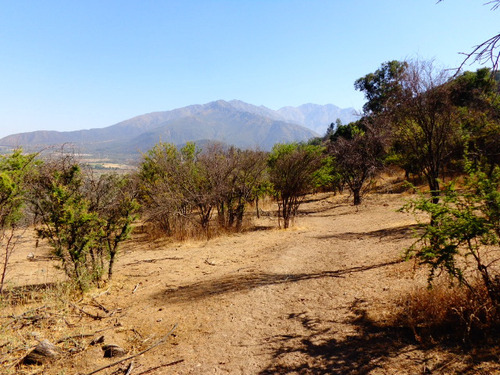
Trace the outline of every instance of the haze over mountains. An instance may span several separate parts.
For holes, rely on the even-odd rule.
[[[167,142],[179,145],[192,141],[200,143],[212,141],[217,141],[243,148],[258,148],[269,151],[275,143],[282,142],[306,141],[313,137],[324,134],[329,124],[339,118],[344,124],[357,119],[353,108],[343,109],[330,104],[326,105],[306,104],[296,107],[285,107],[275,111],[263,106],[257,106],[236,100],[228,101],[219,100],[202,105],[193,105],[169,111],[151,113],[138,116],[104,128],[64,132],[52,131],[38,131],[11,135],[0,139],[0,146],[9,147],[21,146],[26,149],[33,149],[70,143],[86,152],[106,154],[135,154],[146,151],[159,141]]]

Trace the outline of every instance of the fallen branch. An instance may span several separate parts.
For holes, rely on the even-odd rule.
[[[158,346],[167,340],[167,339],[173,332],[177,327],[178,326],[177,322],[165,336],[164,336],[153,345],[146,349],[136,354],[110,364],[102,367],[91,372],[86,374],[87,375],[92,375],[101,371],[108,368],[113,367],[117,365],[139,356],[149,351]]]
[[[93,305],[99,308],[105,312],[107,314],[108,314],[111,312],[105,307],[94,298],[92,298],[92,302],[95,304]]]
[[[109,327],[102,329],[98,330],[93,333],[84,334],[80,334],[68,336],[58,340],[56,343],[59,344],[72,339],[77,338],[93,337],[94,336],[97,334],[110,329],[114,327]]]
[[[169,363],[160,365],[149,369],[142,372],[136,375],[144,375],[161,368],[171,366],[184,362],[184,359],[182,359]]]
[[[131,361],[124,375],[130,375],[134,367],[134,363],[135,362]]]
[[[162,258],[157,258],[140,260],[133,262],[125,264],[125,266],[134,265],[142,263],[156,263],[157,261],[168,260],[181,260],[185,258],[179,257],[164,257]]]
[[[76,309],[95,320],[101,320],[105,318],[107,316],[95,315],[86,311],[82,308],[72,303],[73,302],[66,301],[67,303],[75,309]],[[64,300],[63,302],[65,302]]]

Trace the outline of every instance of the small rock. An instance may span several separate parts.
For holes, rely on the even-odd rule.
[[[23,364],[32,365],[38,365],[43,364],[59,357],[62,351],[56,346],[47,340],[43,340],[27,355],[23,358]]]
[[[104,352],[104,357],[106,358],[119,357],[123,356],[127,353],[126,350],[115,344],[107,344],[102,347],[102,348]]]

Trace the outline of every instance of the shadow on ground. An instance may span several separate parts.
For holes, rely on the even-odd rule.
[[[243,272],[216,279],[202,281],[173,289],[168,289],[153,296],[153,298],[160,299],[169,303],[186,302],[210,297],[223,294],[244,291],[248,291],[262,286],[283,284],[315,279],[338,277],[352,273],[367,271],[373,269],[394,265],[403,262],[399,260],[371,265],[361,266],[331,271],[326,271],[315,273],[279,274],[259,272]]]
[[[405,225],[391,228],[386,228],[369,232],[345,232],[338,234],[323,236],[317,236],[316,239],[325,239],[353,240],[367,238],[377,238],[380,240],[398,240],[410,238],[418,233],[419,225],[417,224],[413,224],[409,225]]]
[[[421,347],[410,329],[393,326],[382,326],[369,318],[364,310],[354,304],[351,308],[355,315],[351,322],[355,327],[357,333],[340,338],[329,328],[325,329],[325,324],[311,318],[305,313],[291,313],[288,318],[298,320],[306,330],[307,334],[297,335],[283,335],[270,337],[265,340],[265,345],[273,348],[271,364],[259,373],[260,375],[277,374],[339,374],[357,375],[373,373],[381,374],[490,374],[499,372],[498,356],[492,354],[490,348],[475,348],[473,354],[458,346],[452,347],[443,347],[436,345],[432,347]]]

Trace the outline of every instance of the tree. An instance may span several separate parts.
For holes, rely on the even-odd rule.
[[[296,144],[276,144],[273,148],[268,160],[269,172],[270,180],[273,186],[276,198],[279,203],[279,214],[282,215],[285,229],[289,227],[290,219],[294,217],[305,195],[311,192],[313,188],[318,187],[323,175],[328,174],[329,170],[328,161],[323,154],[324,148],[319,146],[307,145],[301,145]]]
[[[465,72],[459,75],[450,82],[451,98],[452,102],[457,108],[464,138],[464,146],[467,150],[468,157],[476,163],[483,164],[490,176],[495,166],[500,165],[500,116],[500,89],[499,82],[494,79],[489,68],[482,68],[474,72]],[[460,156],[464,153],[462,148]]]
[[[411,155],[413,162],[426,178],[435,203],[439,200],[440,190],[440,177],[445,175],[445,168],[452,158],[454,152],[463,142],[458,113],[452,102],[448,74],[444,71],[435,69],[432,62],[415,61],[410,63],[403,76],[401,82],[403,89],[399,101],[399,105],[396,110],[397,114],[394,126],[394,136],[401,144],[406,153]]]
[[[435,201],[439,200],[440,188],[440,177],[444,176],[447,167],[457,149],[463,141],[457,108],[452,101],[448,72],[435,69],[432,62],[420,61],[413,61],[404,63],[391,62],[391,64],[383,64],[382,68],[378,70],[373,84],[356,85],[358,89],[365,91],[365,95],[368,99],[367,108],[376,108],[371,110],[370,116],[390,129],[393,142],[393,152],[399,155],[395,158],[405,170],[423,174],[427,180],[432,196]],[[368,75],[361,82],[365,82],[372,75]],[[395,70],[397,74],[389,73]]]
[[[35,155],[31,155],[23,154],[21,148],[13,151],[10,155],[0,156],[0,246],[3,252],[3,260],[1,265],[0,284],[0,293],[2,293],[5,284],[10,257],[14,252],[17,242],[15,232],[22,220],[24,215],[23,209],[26,190],[25,184],[26,178],[30,172],[34,163]]]
[[[373,125],[369,124],[369,119],[365,117],[357,122],[338,127],[336,132],[332,137],[328,149],[334,160],[335,171],[340,174],[342,181],[348,186],[354,197],[354,205],[360,205],[362,197],[366,190],[369,181],[383,165],[382,159],[385,153],[384,140],[382,136]]]
[[[214,183],[217,187],[216,197],[218,201],[217,206],[218,216],[220,225],[226,228],[231,228],[235,224],[236,230],[241,230],[246,205],[256,199],[259,193],[260,187],[264,181],[264,173],[267,167],[266,160],[266,153],[261,151],[249,150],[242,150],[232,147],[225,149],[219,145],[212,145],[203,151],[199,161],[207,168],[209,178],[216,181]]]
[[[156,145],[144,155],[138,171],[140,198],[142,205],[143,211],[146,221],[150,223],[166,235],[172,235],[175,225],[183,227],[185,219],[191,211],[192,207],[186,199],[177,183],[180,163],[182,162],[182,156],[178,149],[174,145],[160,142]]]
[[[491,301],[498,310],[500,306],[500,285],[497,280],[500,274],[497,264],[500,241],[500,167],[496,167],[490,177],[471,162],[467,162],[466,167],[467,175],[463,188],[458,190],[453,183],[448,184],[442,193],[442,200],[437,202],[430,198],[422,196],[406,205],[405,209],[419,214],[424,213],[429,215],[430,221],[420,223],[423,233],[418,241],[407,250],[407,256],[417,258],[421,264],[429,265],[429,282],[432,282],[437,271],[442,270],[474,292],[474,286],[471,280],[472,275],[468,272],[471,263],[479,275]]]
[[[40,238],[46,239],[53,249],[53,253],[61,260],[63,269],[68,276],[77,283],[80,289],[84,290],[88,284],[100,280],[103,270],[101,259],[96,252],[98,242],[102,235],[101,229],[105,224],[96,213],[90,210],[90,202],[83,194],[84,177],[80,166],[71,155],[65,155],[60,158],[45,162],[37,168],[37,172],[30,181],[29,202],[37,220],[37,233]]]
[[[61,261],[63,270],[83,291],[90,284],[100,282],[108,266],[108,277],[112,278],[113,266],[119,244],[128,238],[138,208],[131,192],[126,190],[129,186],[127,177],[106,175],[96,177],[76,160],[73,155],[64,153],[45,161],[36,168],[29,181],[30,185],[28,197],[31,209],[35,216],[38,237],[47,240],[54,253]],[[109,264],[104,264],[107,258]]]
[[[472,60],[472,63],[477,62],[481,64],[490,63],[493,71],[497,71],[499,67],[500,59],[500,33],[491,37],[485,41],[474,47],[474,49],[469,53],[465,53],[465,58],[456,72],[460,72],[463,67],[468,61]],[[485,3],[488,4],[492,4],[492,10],[497,10],[500,6],[500,0],[491,0]],[[438,0],[439,3],[444,0]]]
[[[401,92],[401,79],[408,67],[408,63],[393,60],[384,63],[374,73],[370,73],[356,80],[354,84],[356,90],[363,92],[367,101],[364,105],[363,109],[365,116],[376,115],[380,115],[393,107],[399,100]]]
[[[139,204],[136,198],[137,190],[131,177],[127,175],[107,174],[87,179],[85,194],[88,198],[90,203],[89,208],[91,212],[95,212],[103,222],[101,229],[101,235],[96,249],[102,260],[102,254],[105,254],[108,259],[108,280],[111,280],[113,275],[113,268],[120,243],[128,239],[132,230],[132,225],[138,217]]]

